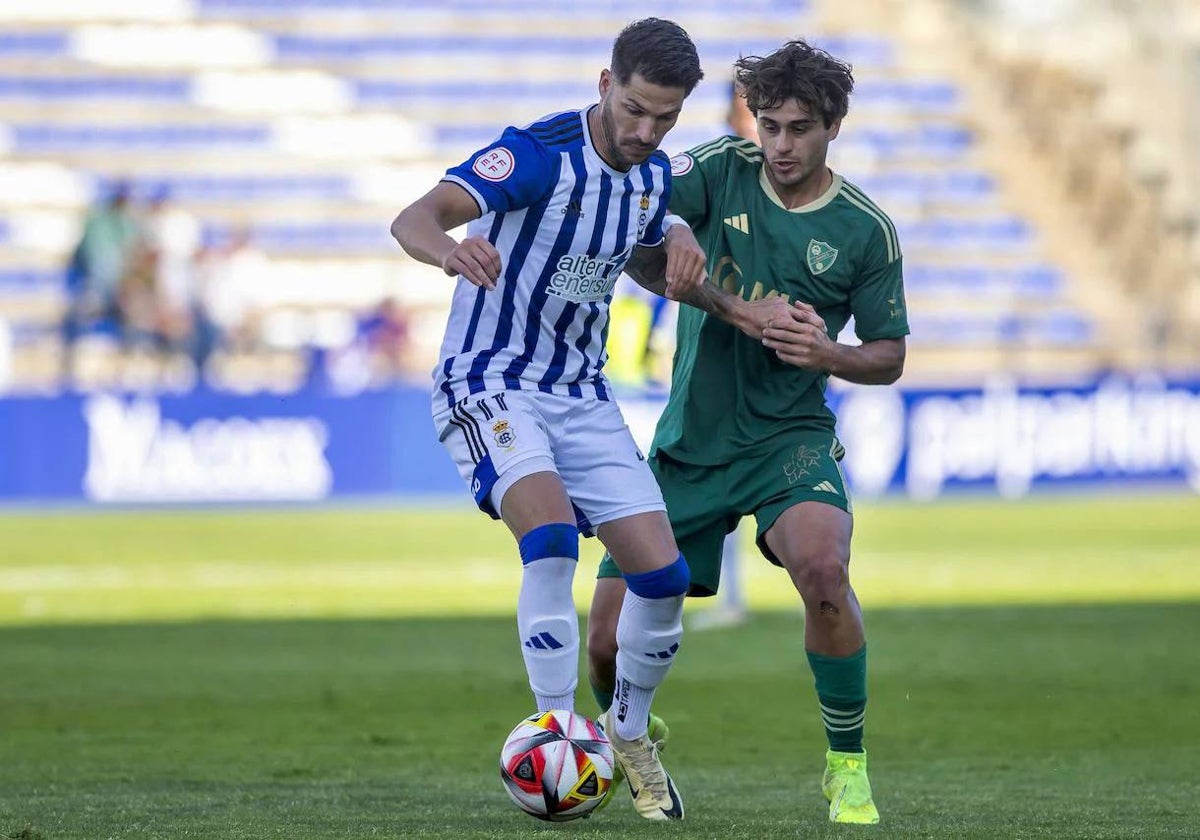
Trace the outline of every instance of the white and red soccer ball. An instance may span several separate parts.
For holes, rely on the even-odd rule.
[[[603,731],[594,721],[570,711],[556,710],[534,714],[519,723],[507,737],[500,755],[500,775],[509,796],[521,809],[537,818],[550,821],[566,821],[586,816],[601,803],[612,784],[614,759],[610,744]]]

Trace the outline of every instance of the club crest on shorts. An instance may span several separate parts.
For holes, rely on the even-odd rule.
[[[806,251],[806,260],[809,270],[815,275],[821,274],[828,270],[836,261],[839,251],[826,242],[810,239]]]
[[[511,428],[510,423],[506,420],[497,420],[493,425],[492,429],[497,445],[505,449],[511,449],[515,442],[515,430]]]

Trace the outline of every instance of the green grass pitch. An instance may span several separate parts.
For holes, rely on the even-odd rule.
[[[506,531],[465,509],[136,513],[5,513],[0,524],[0,837],[94,840],[109,838],[547,838],[553,836],[711,838],[1132,838],[1200,836],[1200,498],[866,505],[859,511],[852,573],[866,610],[871,662],[868,746],[882,824],[873,828],[829,826],[817,785],[824,746],[801,640],[802,621],[783,575],[747,552],[747,586],[756,614],[739,628],[690,634],[656,706],[673,726],[667,758],[689,808],[682,824],[644,824],[621,799],[595,819],[548,827],[517,812],[500,788],[495,761],[503,736],[530,708],[512,614],[519,571]],[[576,593],[585,605],[597,550],[586,543]],[[579,707],[590,711],[591,698],[581,686]]]

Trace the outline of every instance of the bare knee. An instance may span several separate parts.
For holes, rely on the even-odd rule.
[[[796,562],[788,565],[790,574],[799,593],[807,604],[818,605],[826,602],[836,605],[846,600],[849,590],[848,563],[835,551],[819,551],[797,557]]]

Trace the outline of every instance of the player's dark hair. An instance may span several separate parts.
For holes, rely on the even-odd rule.
[[[686,31],[673,21],[651,17],[632,22],[623,29],[614,41],[610,64],[610,69],[617,82],[626,85],[634,74],[641,75],[647,82],[664,87],[679,87],[689,95],[704,75],[700,65],[697,49]]]
[[[851,65],[799,39],[789,41],[776,51],[764,57],[752,56],[740,58],[735,64],[736,82],[745,93],[749,109],[756,115],[760,110],[774,108],[789,100],[796,99],[815,116],[819,116],[827,128],[846,115],[854,85]]]

